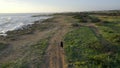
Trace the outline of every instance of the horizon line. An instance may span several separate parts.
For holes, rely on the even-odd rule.
[[[0,13],[1,14],[11,14],[14,13],[12,14],[24,13],[22,14],[29,13],[68,13],[81,12],[93,12],[106,11],[120,11],[120,9],[111,9],[109,10],[92,10],[80,11],[66,11],[54,12],[15,12],[5,13],[7,12],[3,13]]]

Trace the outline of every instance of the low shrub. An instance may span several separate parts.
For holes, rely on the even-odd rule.
[[[6,48],[7,46],[7,44],[5,43],[0,43],[0,51]]]

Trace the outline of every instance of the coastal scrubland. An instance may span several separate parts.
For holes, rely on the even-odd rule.
[[[79,13],[72,16],[76,19],[78,19],[78,22],[76,28],[74,25],[71,31],[66,34],[64,39],[65,43],[65,50],[67,58],[69,64],[68,67],[71,68],[118,68],[120,67],[119,63],[120,64],[120,31],[119,22],[120,22],[119,18],[120,20],[119,12],[117,13],[115,13],[116,15],[113,13],[108,14],[105,12],[104,14],[102,13],[103,14],[99,13]],[[105,13],[107,14],[105,15],[104,15]],[[110,14],[114,14],[113,15],[112,15]]]
[[[88,12],[68,13],[61,13],[53,14],[53,18],[48,19],[41,22],[35,20],[35,24],[26,26],[22,29],[7,32],[8,35],[4,37],[5,36],[0,36],[0,68],[120,68],[120,18],[120,11],[101,11],[97,12]],[[60,42],[63,42],[63,49],[60,45]]]

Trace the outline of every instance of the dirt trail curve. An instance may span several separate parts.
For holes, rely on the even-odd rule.
[[[58,30],[57,32],[56,30],[56,32],[50,40],[50,43],[46,52],[45,57],[45,58],[42,65],[41,64],[41,68],[67,68],[67,64],[65,60],[65,55],[64,50],[61,46],[60,48],[60,43],[63,39],[63,36],[68,32],[69,28],[69,25],[71,25],[67,23],[70,21],[65,21],[66,17],[59,17],[61,18],[57,19],[58,24],[56,25],[59,25]]]

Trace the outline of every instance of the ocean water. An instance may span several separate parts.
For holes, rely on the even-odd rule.
[[[11,31],[19,29],[21,29],[21,28],[31,24],[34,24],[35,21],[41,21],[52,17],[47,15],[41,14],[34,14],[30,13],[26,14],[28,13],[24,14],[18,13],[20,14],[0,14],[0,35],[2,35],[6,36],[7,34],[6,33],[7,31]],[[35,15],[40,15],[36,17],[32,17]]]

